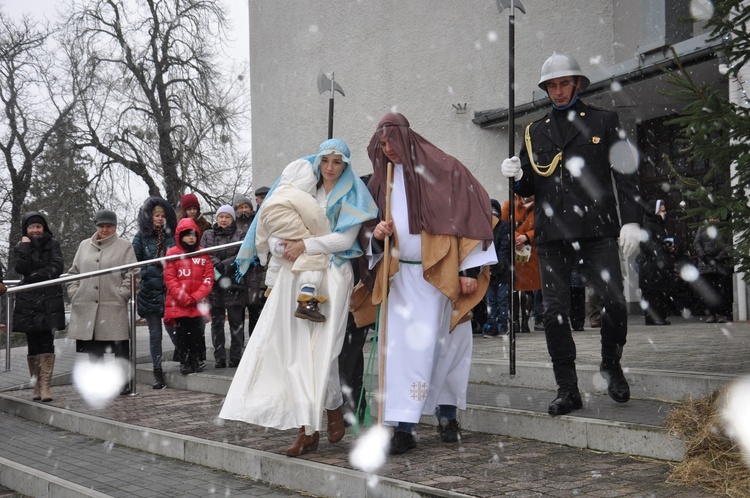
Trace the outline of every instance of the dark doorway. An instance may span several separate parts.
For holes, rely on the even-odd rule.
[[[711,163],[707,161],[698,161],[689,157],[686,144],[680,141],[682,137],[680,127],[667,123],[675,116],[671,115],[645,121],[638,126],[638,147],[642,156],[639,174],[643,197],[651,207],[657,199],[663,200],[667,208],[666,229],[669,236],[674,238],[676,260],[678,268],[684,263],[698,264],[694,257],[693,243],[697,225],[704,221],[694,216],[688,218],[686,213],[692,206],[692,201],[686,198],[677,180],[680,176],[690,178],[702,183]],[[678,277],[673,293],[672,300],[676,307],[671,311],[677,315],[682,308],[689,308],[693,314],[702,315],[705,308],[696,294]],[[730,175],[727,171],[712,178],[711,183],[716,187],[728,185]]]
[[[690,201],[684,196],[678,185],[678,174],[702,182],[710,166],[707,161],[697,161],[690,158],[686,149],[686,144],[680,142],[681,135],[680,128],[667,122],[675,117],[671,115],[648,120],[638,126],[638,147],[642,156],[640,171],[640,179],[643,197],[651,204],[659,198],[665,202],[668,213],[666,223],[668,234],[674,238],[678,251],[690,254],[692,247],[695,229],[690,226],[703,221],[695,218],[686,218],[686,209],[691,208]],[[729,172],[712,178],[712,183],[720,185],[729,182]]]

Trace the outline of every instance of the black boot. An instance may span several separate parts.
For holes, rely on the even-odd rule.
[[[582,399],[577,386],[562,386],[558,388],[557,396],[550,404],[548,408],[548,414],[552,416],[557,416],[567,414],[573,410],[582,408]]]
[[[195,369],[190,360],[192,355],[189,355],[185,350],[181,350],[180,363],[180,373],[183,375],[189,375],[187,374],[195,373]]]
[[[153,370],[154,378],[154,382],[152,385],[152,389],[163,389],[167,386],[164,379],[163,370],[160,368],[156,368]]]
[[[600,365],[600,373],[608,383],[608,393],[613,400],[619,403],[626,403],[630,398],[630,391],[628,383],[624,376],[619,360],[615,359],[604,359]]]
[[[203,364],[201,360],[199,355],[195,355],[191,354],[189,358],[190,367],[192,368],[193,372],[202,372],[204,368],[205,364]]]
[[[557,397],[549,404],[548,413],[551,417],[567,414],[574,410],[582,408],[582,399],[577,386],[577,375],[575,369],[575,363],[570,361],[564,361],[557,364],[553,364],[553,370],[558,387]]]

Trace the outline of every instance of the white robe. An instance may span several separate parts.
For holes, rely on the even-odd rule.
[[[293,317],[299,286],[299,277],[286,266],[281,268],[278,279],[264,307],[238,367],[219,415],[222,419],[237,420],[272,428],[285,429],[304,427],[308,435],[321,429],[323,409],[336,409],[343,404],[339,378],[337,360],[345,336],[349,302],[353,281],[351,265],[347,262],[340,267],[333,264],[325,271],[319,293],[328,297],[328,301],[319,307],[326,318],[326,322],[318,323]],[[329,254],[351,248],[360,227],[354,227],[345,233],[333,233],[305,241],[306,252]],[[320,205],[325,206],[326,196],[322,187],[316,196]]]
[[[395,425],[399,422],[418,423],[422,414],[431,415],[439,403],[451,405],[466,409],[466,391],[468,383],[473,341],[470,322],[459,324],[450,334],[451,301],[423,278],[422,264],[407,263],[421,261],[421,235],[409,234],[408,209],[402,166],[397,164],[394,169],[394,181],[391,200],[391,209],[399,244],[399,269],[391,281],[387,309],[384,424]],[[461,264],[460,270],[496,263],[494,247],[482,252],[480,244]],[[367,251],[373,268],[378,258],[373,258],[371,249]]]

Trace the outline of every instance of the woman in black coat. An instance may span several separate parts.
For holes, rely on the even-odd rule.
[[[53,400],[50,388],[50,383],[55,361],[54,344],[54,331],[65,329],[65,315],[62,286],[58,284],[17,293],[14,310],[13,327],[15,331],[26,333],[28,346],[27,360],[34,387],[33,399],[47,402]],[[14,248],[16,257],[15,270],[21,277],[20,286],[55,279],[62,274],[64,263],[60,245],[49,230],[46,219],[40,212],[33,211],[25,213],[22,219],[22,239]]]
[[[214,350],[215,368],[225,368],[227,364],[227,352],[225,346],[225,322],[229,321],[230,333],[230,345],[228,362],[229,368],[236,368],[241,360],[244,348],[244,326],[243,309],[246,302],[247,285],[245,281],[237,283],[235,279],[236,268],[234,262],[240,247],[232,247],[210,253],[211,261],[215,269],[216,279],[209,298],[211,306],[211,331]],[[246,233],[238,231],[233,206],[223,205],[217,209],[216,216],[217,222],[201,236],[201,247],[209,248],[243,240]]]
[[[159,262],[141,268],[141,281],[137,298],[137,313],[146,320],[148,326],[154,378],[153,389],[162,389],[166,387],[162,366],[162,325],[166,289],[163,279],[163,264]],[[177,217],[175,211],[167,201],[159,197],[148,197],[139,211],[138,220],[139,231],[135,236],[132,243],[136,258],[139,262],[165,256],[168,249],[175,244],[174,236],[177,223]],[[168,334],[174,344],[174,328],[165,325]]]
[[[643,231],[648,235],[640,244],[640,254],[637,259],[639,267],[639,283],[642,293],[642,298],[647,305],[645,317],[645,325],[671,325],[666,318],[670,308],[669,295],[673,287],[675,262],[674,258],[667,248],[667,234],[665,226],[666,209],[662,200],[656,200],[651,209],[644,209]]]

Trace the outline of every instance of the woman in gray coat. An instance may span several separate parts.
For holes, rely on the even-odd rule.
[[[68,334],[68,338],[77,340],[76,351],[88,353],[91,361],[101,361],[105,352],[113,352],[117,358],[129,359],[129,316],[127,303],[130,297],[130,286],[131,274],[140,279],[138,268],[125,271],[120,271],[74,281],[68,284],[68,291],[71,302],[71,315]],[[81,242],[74,258],[69,274],[80,274],[137,262],[131,243],[116,236],[117,218],[114,212],[107,210],[99,210],[95,216],[96,232],[92,237]]]

